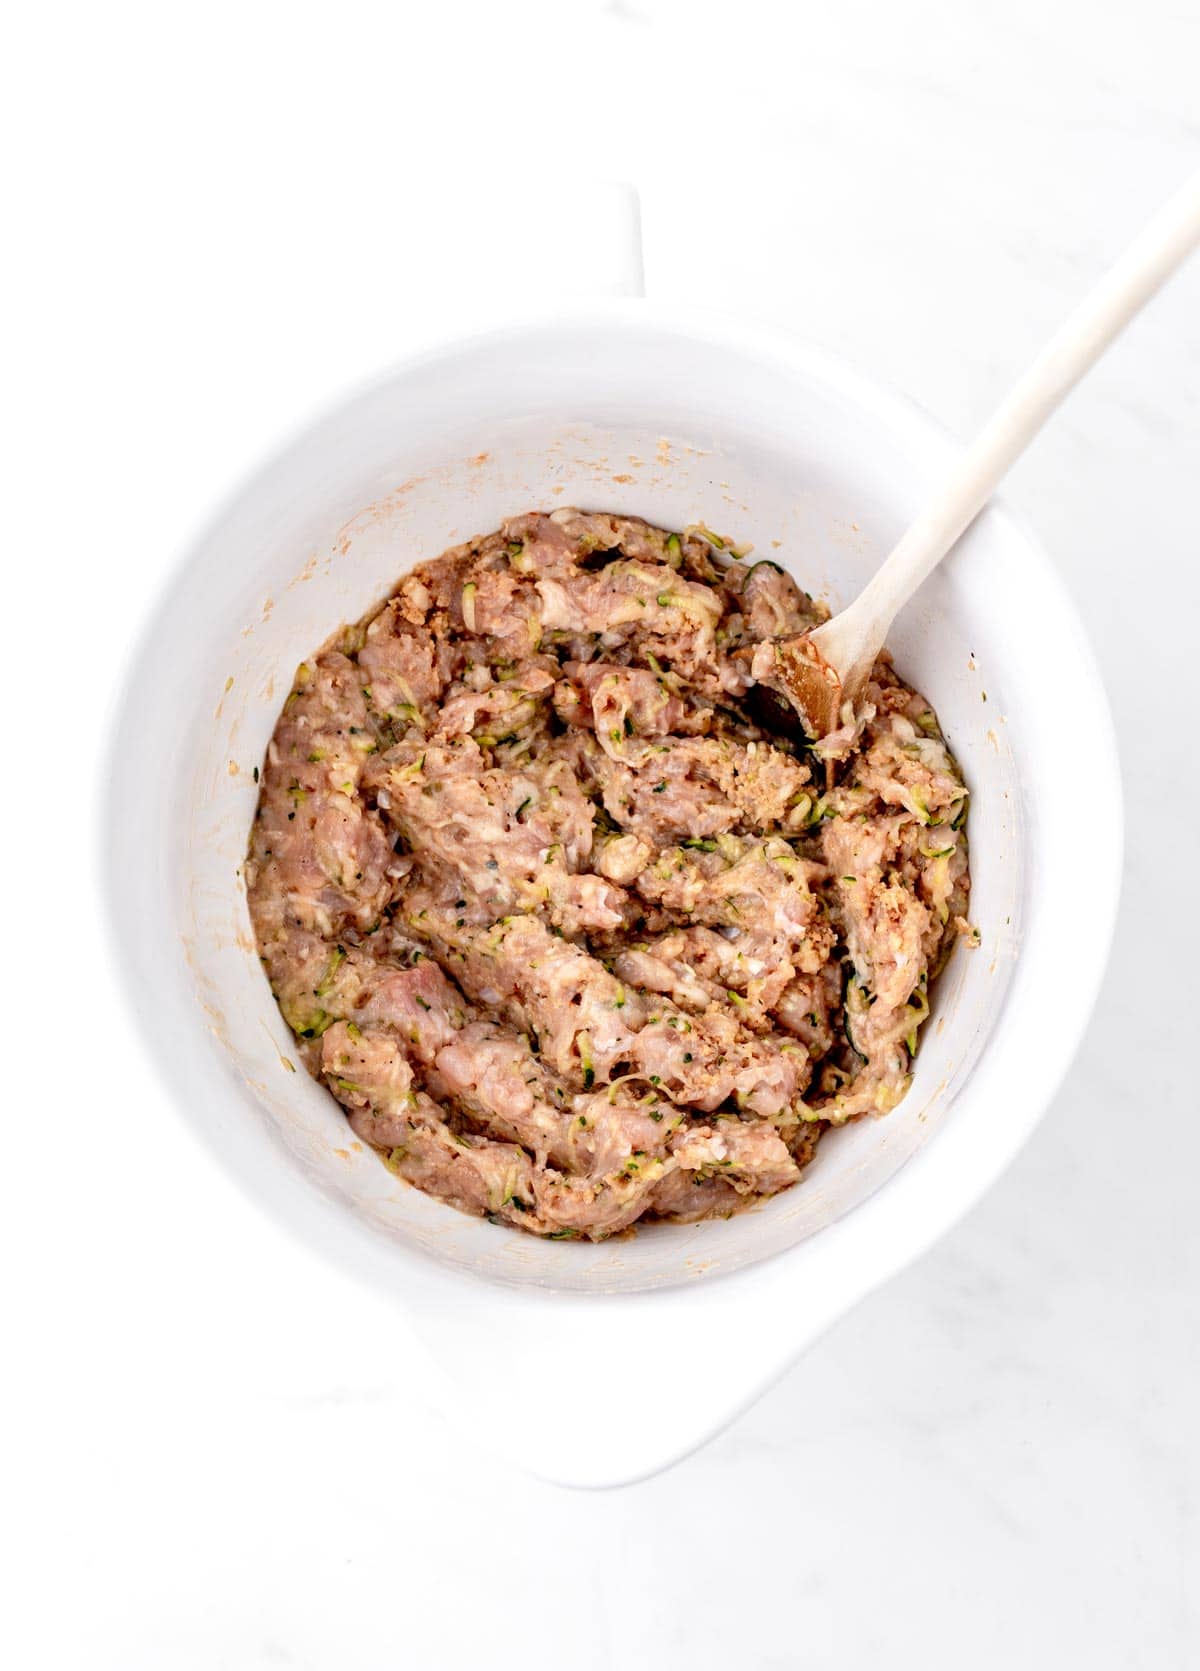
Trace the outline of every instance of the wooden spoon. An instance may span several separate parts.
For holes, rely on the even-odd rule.
[[[824,737],[844,721],[844,705],[857,699],[897,613],[979,513],[1002,478],[1063,399],[1135,315],[1200,242],[1200,172],[1161,211],[1074,312],[1021,379],[853,604],[810,633],[764,642],[753,658],[754,678],[786,695],[813,741]]]

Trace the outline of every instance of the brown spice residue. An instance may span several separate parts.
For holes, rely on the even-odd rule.
[[[318,556],[313,553],[298,574],[288,583],[287,589],[290,590],[294,587],[304,583],[311,579],[315,573],[318,565]]]
[[[355,537],[388,517],[403,505],[411,491],[427,479],[422,476],[412,476],[360,511],[340,529],[334,539],[333,548],[335,554],[341,556],[346,555]],[[482,454],[470,462],[478,463],[487,458],[488,454]]]

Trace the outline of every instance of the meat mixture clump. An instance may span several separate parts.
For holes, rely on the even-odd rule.
[[[565,510],[525,515],[408,573],[384,604],[300,667],[268,748],[246,870],[250,910],[263,967],[306,1066],[342,1105],[353,1129],[401,1178],[463,1210],[549,1237],[603,1239],[646,1217],[688,1221],[729,1213],[794,1184],[828,1126],[893,1109],[906,1092],[934,977],[967,924],[966,788],[929,704],[880,659],[856,712],[814,753],[754,671],[759,646],[814,627],[829,614],[773,562],[750,563],[706,530],[666,533],[637,519]]]

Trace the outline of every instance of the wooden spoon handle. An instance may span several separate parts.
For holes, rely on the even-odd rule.
[[[879,625],[878,644],[898,611],[974,519],[1004,475],[1067,394],[1142,307],[1200,242],[1200,176],[1198,172],[1151,222],[1069,318],[1009,394],[936,495],[915,520],[861,594],[843,614],[856,616],[860,633],[866,634],[868,620]]]

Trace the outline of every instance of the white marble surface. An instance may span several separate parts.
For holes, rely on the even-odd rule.
[[[1019,1162],[965,1224],[832,1331],[758,1406],[704,1452],[665,1477],[609,1496],[572,1495],[507,1472],[486,1457],[487,1406],[472,1433],[454,1430],[414,1402],[391,1319],[373,1300],[280,1237],[191,1144],[143,1069],[107,982],[86,882],[99,727],[129,618],[218,492],[300,415],[386,359],[432,318],[586,282],[585,228],[572,224],[572,174],[633,177],[645,195],[647,281],[654,294],[728,306],[791,325],[901,387],[966,434],[1097,269],[1200,158],[1200,15],[1193,4],[1010,0],[776,6],[652,0],[172,7],[26,8],[9,43],[5,108],[17,240],[6,263],[9,704],[23,721],[8,839],[5,1465],[3,1657],[21,1670],[520,1666],[830,1668],[1057,1665],[1173,1671],[1200,1663],[1200,1211],[1200,1106],[1193,1067],[1198,771],[1184,720],[1200,618],[1200,264],[1142,319],[1013,475],[1010,493],[1061,562],[1097,648],[1117,713],[1130,818],[1126,886],[1112,969],[1070,1080]],[[61,961],[62,873],[83,877],[78,965]],[[28,794],[52,802],[49,872],[28,837]],[[1117,784],[1079,785],[1088,816],[1115,816]],[[518,197],[523,229],[501,233]]]

